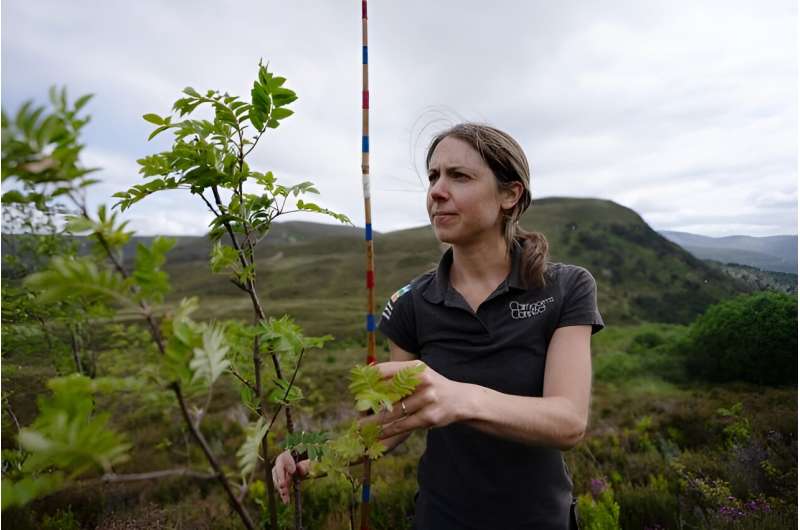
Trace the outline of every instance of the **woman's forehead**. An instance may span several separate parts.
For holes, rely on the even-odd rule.
[[[477,150],[465,141],[457,138],[448,136],[439,142],[432,154],[430,161],[429,167],[439,169],[442,167],[461,167],[477,169],[489,169],[487,164],[481,157]]]

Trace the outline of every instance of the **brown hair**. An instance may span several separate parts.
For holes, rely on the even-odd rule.
[[[509,189],[512,182],[520,182],[523,186],[523,194],[512,209],[504,211],[503,233],[509,253],[514,245],[520,245],[523,251],[522,264],[523,275],[529,287],[541,287],[545,285],[545,278],[549,257],[549,247],[546,237],[541,232],[529,232],[519,227],[519,219],[532,202],[530,187],[530,171],[527,159],[521,146],[508,134],[489,125],[468,122],[458,124],[436,135],[428,148],[426,159],[426,167],[428,167],[435,148],[445,137],[453,137],[466,142],[476,150],[492,171],[497,181],[498,189]]]

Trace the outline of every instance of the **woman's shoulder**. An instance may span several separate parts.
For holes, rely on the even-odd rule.
[[[409,293],[416,292],[422,292],[432,282],[435,277],[435,271],[428,271],[416,277],[406,284],[401,287],[390,296],[390,302],[395,303],[402,298],[412,298],[405,296]]]
[[[594,282],[594,278],[589,270],[582,266],[573,264],[558,262],[549,262],[547,268],[545,275],[549,282],[556,282],[563,286],[567,286],[573,284],[578,280],[583,279]]]

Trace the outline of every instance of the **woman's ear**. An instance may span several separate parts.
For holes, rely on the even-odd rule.
[[[510,210],[520,201],[524,191],[524,185],[520,182],[516,181],[510,183],[501,190],[501,206],[503,210]]]

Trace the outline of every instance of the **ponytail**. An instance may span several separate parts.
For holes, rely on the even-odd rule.
[[[511,244],[520,246],[522,251],[521,264],[522,275],[526,283],[528,288],[541,288],[547,285],[545,276],[547,271],[549,260],[549,244],[545,235],[539,232],[530,232],[523,229],[516,222],[509,223],[506,231],[508,243],[508,233],[510,230],[512,237],[510,240]]]

